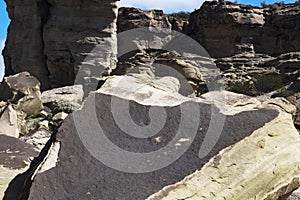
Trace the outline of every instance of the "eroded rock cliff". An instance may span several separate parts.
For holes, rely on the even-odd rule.
[[[200,9],[191,13],[188,26],[186,28],[185,33],[200,42],[207,50],[212,57],[218,57],[216,58],[232,56],[243,49],[247,51],[247,46],[253,46],[256,53],[259,53],[277,56],[284,53],[296,51],[300,51],[300,20],[299,22],[300,12],[299,6],[294,4],[282,5],[276,4],[263,8],[237,4],[226,2],[226,4],[220,4],[215,1],[210,2],[205,2]]]
[[[112,0],[108,1],[76,0],[69,1],[45,0],[27,0],[22,2],[14,1],[6,1],[7,5],[7,9],[11,21],[8,32],[8,36],[4,52],[5,70],[5,74],[9,75],[24,71],[28,71],[40,80],[43,89],[69,85],[73,84],[75,79],[76,73],[81,65],[88,65],[96,68],[101,63],[101,68],[114,68],[116,57],[116,31],[117,9],[116,1]],[[97,51],[102,51],[98,54],[89,52],[98,45]],[[88,60],[84,59],[89,56]]]
[[[118,32],[120,32],[128,30],[135,28],[146,27],[151,27],[160,28],[171,29],[182,32],[186,23],[183,19],[179,19],[170,15],[164,14],[162,10],[151,10],[147,11],[136,8],[134,8],[123,7],[119,9],[118,18]]]

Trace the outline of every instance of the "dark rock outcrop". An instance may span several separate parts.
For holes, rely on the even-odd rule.
[[[3,54],[5,63],[5,74],[10,75],[24,71],[28,71],[40,80],[43,89],[69,85],[73,84],[78,70],[87,56],[96,57],[101,64],[101,66],[91,59],[85,61],[84,63],[94,67],[101,67],[100,75],[104,68],[109,69],[114,67],[116,52],[116,25],[117,11],[116,0],[106,1],[76,0],[68,1],[27,0],[22,2],[10,1],[6,1],[8,13],[11,20],[8,32],[8,36]],[[99,52],[90,53],[97,45]]]
[[[253,45],[255,52],[275,56],[289,52],[300,51],[300,8],[295,4],[281,5],[275,4],[271,6],[263,8],[255,7],[247,5],[241,5],[228,2],[225,4],[220,4],[215,1],[210,2],[205,2],[200,9],[191,13],[189,23],[185,29],[185,33],[201,43],[211,56],[216,58],[233,56],[235,54],[247,45]]]

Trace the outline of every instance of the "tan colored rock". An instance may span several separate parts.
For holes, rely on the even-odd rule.
[[[118,67],[113,71],[111,75],[126,75],[130,73],[134,73],[147,74],[150,76],[160,78],[158,77],[171,76],[177,78],[179,81],[181,86],[179,92],[181,94],[185,96],[192,95],[195,93],[200,93],[204,91],[200,91],[205,84],[205,75],[208,75],[207,71],[204,71],[204,74],[201,73],[207,68],[202,67],[203,61],[201,63],[201,58],[189,58],[188,56],[179,54],[175,51],[171,52],[165,52],[161,50],[151,50],[146,50],[143,52],[138,52],[134,55],[127,58],[122,57],[118,63]],[[206,59],[209,60],[209,58]]]
[[[184,21],[163,13],[163,11],[161,10],[142,10],[137,8],[133,8],[124,7],[120,8],[119,8],[117,24],[118,28],[118,32],[121,32],[136,28],[145,27],[154,27],[160,29],[162,28],[167,29],[172,29],[178,31],[182,31],[184,27]]]
[[[205,2],[198,11],[197,10],[190,14],[189,24],[186,26],[185,33],[193,38],[202,44],[212,57],[220,58],[232,56],[240,52],[241,45],[253,46],[256,53],[266,54],[275,56],[289,52],[300,51],[299,30],[297,27],[300,25],[298,19],[300,15],[299,7],[295,4],[281,5],[277,4],[264,7],[264,8],[228,2],[225,4],[220,4],[216,1],[209,2]]]
[[[38,80],[34,77],[29,74],[31,73],[26,72],[22,72],[11,76],[5,77],[4,78],[4,79],[0,85],[0,90],[2,93],[0,99],[3,101],[7,101],[16,103],[18,101],[25,96],[35,96],[40,97],[40,84]]]
[[[300,198],[300,189],[298,189],[294,191],[285,199],[288,200],[299,200]],[[279,199],[282,200],[286,200],[284,199]]]
[[[300,138],[293,125],[291,115],[277,108],[250,108],[246,103],[259,104],[249,97],[223,92],[215,92],[215,101],[198,98],[188,98],[178,94],[178,81],[170,76],[159,79],[143,75],[109,77],[99,90],[90,94],[82,108],[68,116],[59,130],[53,145],[60,144],[60,148],[51,148],[53,153],[47,164],[46,170],[39,170],[33,180],[29,196],[30,200],[41,199],[52,194],[53,198],[92,199],[103,199],[112,198],[119,200],[145,199],[168,185],[174,185],[169,189],[164,189],[155,199],[201,199],[206,197],[214,200],[224,196],[228,199],[261,199],[268,198],[273,200],[282,195],[287,194],[299,186],[300,164],[299,156],[300,150]],[[216,121],[212,121],[211,129],[215,134],[224,114],[220,109],[221,105],[213,102],[227,102],[219,98],[228,95],[229,105],[233,109],[240,106],[239,110],[234,113],[226,114],[219,138],[215,138],[216,144],[208,154],[202,155],[208,144],[206,138],[215,135],[207,133],[212,118],[216,116],[221,117]],[[135,134],[140,137],[158,127],[160,122],[164,125],[156,134],[146,138],[137,138],[129,131],[143,129]],[[154,153],[154,158],[145,156],[136,160],[132,155],[146,155]],[[188,150],[179,156],[176,151],[188,145]],[[182,184],[177,190],[176,183],[184,179],[186,185]],[[174,156],[178,156],[175,162],[164,162]],[[155,169],[151,168],[163,163],[166,167]],[[187,126],[183,131],[179,131],[181,126],[187,122]],[[124,107],[130,116],[128,124],[125,112]],[[163,111],[167,113],[165,121],[159,117],[164,116]],[[188,133],[196,132],[195,138]]]
[[[247,138],[223,150],[209,161],[205,166],[176,184],[165,187],[164,189],[149,197],[148,200],[162,199],[160,200],[187,199],[195,200],[204,199],[213,199],[211,200],[226,199],[236,200],[245,199],[259,199],[276,200],[281,196],[287,194],[300,185],[300,161],[299,157],[300,149],[300,139],[298,133],[294,128],[291,120],[291,116],[285,113],[281,112],[278,117],[259,129],[255,131]]]
[[[57,121],[61,121],[65,119],[68,115],[67,113],[61,112],[59,113],[57,113],[57,114],[53,116],[52,120]]]
[[[21,72],[23,73],[16,74],[12,76],[5,77],[3,82],[1,83],[0,88],[1,93],[0,100],[6,101],[12,103],[17,111],[25,113],[27,117],[35,117],[43,108],[41,100],[40,84],[38,80],[27,72]]]
[[[201,95],[201,98],[203,98],[207,101],[213,102],[221,111],[222,112],[227,115],[231,115],[245,111],[254,109],[261,105],[261,102],[256,99],[256,98],[248,96],[227,91],[223,90],[225,91],[214,91]]]
[[[60,88],[49,90],[42,92],[42,96],[41,97],[43,104],[57,104],[61,103],[72,102],[81,104],[83,100],[84,93],[83,90],[82,85],[76,85],[72,86],[68,86]]]
[[[17,112],[15,111],[11,105],[10,105],[6,107],[0,118],[0,135],[6,135],[12,137],[18,138],[19,137],[18,120]]]
[[[276,98],[270,99],[264,102],[263,101],[263,106],[266,107],[277,107],[287,113],[292,114],[290,115],[295,116],[297,111],[297,110],[296,106],[291,103],[286,99],[282,97],[278,97]]]
[[[25,142],[34,146],[40,151],[44,148],[46,144],[49,140],[51,136],[51,132],[47,129],[43,127],[41,128],[40,128],[35,131],[31,132],[31,133],[20,138],[20,140]]]
[[[185,99],[184,97],[178,94],[180,86],[179,82],[176,78],[170,77],[158,78],[154,79],[148,76],[141,74],[135,74],[128,76],[121,76],[109,77],[106,81],[104,85],[98,90],[104,94],[114,95],[118,97],[126,97],[131,100],[136,100],[146,105],[148,104],[151,105],[159,104],[162,102],[168,102],[168,105],[178,104],[178,101],[188,100],[188,98]]]
[[[31,145],[21,141],[15,138],[3,135],[0,135],[0,154],[1,158],[0,161],[0,199],[16,199],[9,195],[4,193],[7,189],[9,185],[15,178],[18,175],[25,172],[29,167],[30,163],[34,157],[38,156],[38,152],[37,152],[35,147]]]

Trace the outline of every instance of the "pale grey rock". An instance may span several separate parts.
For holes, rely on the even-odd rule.
[[[20,138],[20,140],[30,144],[34,146],[40,151],[41,151],[49,140],[51,136],[51,132],[47,129],[44,127],[42,127],[36,130],[31,132],[31,133]]]
[[[58,104],[65,103],[76,103],[81,104],[83,100],[84,93],[83,90],[82,85],[76,85],[72,86],[68,86],[45,91],[43,92],[41,97],[42,101],[43,104],[48,106],[49,107],[54,107]]]
[[[14,180],[16,176],[25,172],[29,169],[30,162],[32,161],[34,157],[38,156],[38,152],[36,148],[31,145],[21,141],[19,139],[11,137],[4,135],[0,135],[0,157],[1,155],[0,164],[0,198],[7,199],[15,199],[9,195],[5,193],[10,183]]]
[[[6,107],[6,108],[0,117],[0,135],[6,135],[12,137],[18,138],[20,133],[18,127],[18,119],[17,112],[13,109],[14,108],[10,105]]]

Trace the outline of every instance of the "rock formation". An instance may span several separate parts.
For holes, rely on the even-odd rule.
[[[99,69],[99,75],[105,69],[114,68],[116,57],[116,30],[117,10],[116,1],[93,1],[89,0],[83,1],[75,0],[70,2],[66,1],[28,0],[22,2],[6,1],[8,13],[11,20],[8,32],[8,36],[3,54],[5,63],[5,74],[9,75],[24,71],[27,71],[36,77],[41,81],[43,89],[69,85],[73,84],[78,70],[82,65],[88,65]],[[98,47],[92,56],[90,52],[97,46]],[[90,55],[90,59],[86,60],[84,59]]]
[[[33,159],[33,158],[38,156],[39,152],[37,150],[34,146],[21,141],[19,139],[7,136],[0,134],[0,154],[1,158],[0,163],[0,170],[1,174],[0,179],[0,198],[3,199],[4,193],[7,189],[9,185],[17,175],[24,173],[25,171],[29,169],[30,163]],[[7,194],[6,199],[15,199]],[[15,187],[19,187],[18,183],[15,182]]]
[[[135,8],[130,8],[124,7],[119,9],[118,18],[117,22],[118,32],[122,32],[128,30],[136,28],[145,27],[152,27],[160,29],[163,28],[168,29],[172,29],[176,31],[182,32],[184,27],[185,23],[184,21],[175,17],[165,14],[164,14],[162,10],[151,10],[147,11]]]
[[[8,200],[62,199],[150,199],[243,199],[292,200],[299,197],[300,175],[300,100],[300,58],[299,27],[300,7],[296,4],[283,5],[278,3],[261,8],[227,2],[205,2],[202,7],[191,14],[189,24],[174,15],[167,15],[158,10],[145,11],[134,8],[122,8],[117,12],[116,1],[87,0],[83,1],[27,0],[22,2],[6,1],[11,23],[4,53],[7,76],[0,85],[0,157],[0,199]],[[184,35],[180,30],[196,40]],[[207,49],[212,58],[201,45]]]
[[[174,78],[152,79],[144,75],[134,75],[130,76],[119,76],[109,78],[99,91],[91,93],[82,109],[71,114],[65,121],[58,133],[49,155],[33,180],[28,199],[41,199],[50,195],[56,199],[104,199],[108,198],[121,199],[144,199],[168,185],[176,183],[188,175],[196,179],[200,176],[207,186],[203,192],[200,186],[185,192],[194,191],[198,196],[202,196],[211,191],[224,191],[224,196],[232,195],[226,188],[232,186],[237,195],[243,195],[245,190],[249,196],[267,197],[273,194],[274,198],[289,193],[298,186],[300,161],[297,155],[300,150],[300,138],[292,123],[291,116],[274,103],[268,103],[262,104],[253,98],[228,92],[216,92],[205,94],[204,99],[183,97],[177,93],[179,88],[178,81]],[[146,113],[150,106],[160,108],[156,111],[165,109],[167,118],[163,127],[155,136],[145,139],[131,137],[118,123],[111,109],[112,101],[117,101],[118,105],[129,104],[131,116],[134,123],[151,125],[156,120],[150,122]],[[128,152],[151,152],[167,146],[168,151],[162,151],[160,155],[164,160],[182,148],[188,147],[187,151],[174,162],[167,165],[163,168],[145,173],[132,172],[131,170],[146,170],[153,165],[157,164],[160,157],[150,158],[145,157],[140,163],[128,162],[128,158],[113,153],[114,146],[101,146],[102,136]],[[219,140],[208,155],[199,159],[199,152],[209,128],[210,120],[213,110],[215,116],[224,117],[224,125]],[[105,133],[90,131],[94,126],[94,115]],[[189,116],[193,116],[189,122],[181,122],[179,113],[187,112]],[[107,162],[99,162],[97,155],[116,164],[111,167],[106,166]],[[254,171],[256,175],[243,179],[244,175]],[[184,133],[179,131],[181,127],[180,123],[188,123],[184,128]],[[217,184],[225,184],[219,190],[215,190]],[[92,141],[101,149],[94,149]],[[264,190],[257,186],[256,179]],[[234,184],[242,184],[241,189]],[[195,175],[191,173],[200,169]],[[95,115],[91,114],[95,108]],[[178,187],[174,187],[174,194]],[[168,194],[163,191],[163,196]],[[195,117],[198,112],[199,118]],[[191,134],[194,130],[196,135]]]
[[[300,51],[300,41],[299,37],[300,31],[300,21],[299,23],[300,12],[299,8],[296,4],[282,5],[275,4],[264,8],[235,4],[227,1],[226,4],[220,4],[215,1],[211,2],[205,2],[200,9],[191,13],[188,26],[186,28],[185,33],[200,42],[209,53],[213,57],[219,58],[232,56],[239,51],[249,49],[249,46],[253,46],[255,52],[275,56],[289,52]]]

